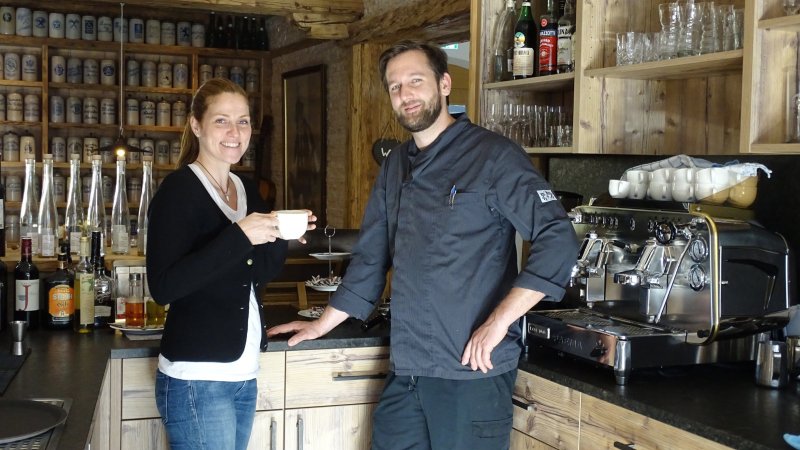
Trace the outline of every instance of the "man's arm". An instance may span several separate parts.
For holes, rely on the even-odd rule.
[[[462,365],[470,365],[473,371],[480,369],[484,374],[493,368],[491,361],[491,353],[507,334],[510,326],[545,297],[544,293],[524,288],[514,287],[494,310],[483,324],[477,329],[473,333],[465,348],[461,361]]]
[[[270,328],[267,332],[269,337],[280,334],[289,333],[295,333],[286,343],[291,347],[303,341],[316,339],[326,334],[349,317],[348,314],[328,305],[319,319],[312,321],[295,321]]]

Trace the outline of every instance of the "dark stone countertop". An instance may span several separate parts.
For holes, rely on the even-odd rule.
[[[736,449],[791,449],[783,440],[783,433],[800,434],[800,384],[791,382],[787,389],[776,390],[757,386],[754,381],[755,363],[717,364],[634,370],[626,386],[617,386],[611,368],[596,367],[590,362],[559,355],[548,349],[531,349],[520,361],[520,369],[687,431]]]
[[[59,449],[75,450],[84,448],[90,431],[90,427],[106,366],[109,358],[145,357],[158,355],[159,340],[130,341],[119,332],[106,328],[87,335],[79,335],[67,330],[61,331],[37,330],[29,332],[26,341],[31,351],[21,369],[14,377],[2,398],[71,398],[73,403],[59,442]],[[385,322],[364,333],[360,328],[361,321],[349,319],[325,336],[315,341],[305,342],[291,348],[292,350],[375,346],[388,345],[389,327]],[[301,318],[296,314],[297,309],[289,306],[279,307],[267,307],[268,322],[270,326]],[[287,351],[286,336],[270,339],[268,351]],[[10,331],[0,332],[0,352],[10,352]]]

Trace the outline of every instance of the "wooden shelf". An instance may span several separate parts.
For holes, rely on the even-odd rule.
[[[23,122],[15,121],[0,121],[0,125],[5,126],[12,126],[25,128],[28,127],[40,128],[42,124],[41,122],[27,122],[21,121]]]
[[[41,89],[44,84],[40,81],[33,81],[11,80],[0,80],[0,86],[15,87],[33,88],[37,88]]]
[[[574,151],[572,146],[568,147],[523,147],[527,154],[570,154]]]
[[[758,28],[773,31],[782,31],[795,33],[800,32],[800,14],[798,15],[793,15],[774,18],[761,20],[758,23]]]
[[[800,143],[757,143],[751,145],[751,153],[756,154],[772,154],[779,155],[800,154]]]
[[[574,83],[575,73],[568,73],[514,80],[490,83],[486,83],[483,87],[487,89],[519,90],[544,92],[549,91],[555,91],[572,88]]]
[[[54,130],[56,129],[79,130],[91,132],[111,132],[118,133],[119,125],[115,124],[94,124],[72,123],[54,123],[49,123],[49,128]]]
[[[185,89],[181,88],[150,87],[137,86],[128,86],[124,88],[126,93],[160,94],[169,95],[189,95],[193,94],[193,90],[188,88]]]
[[[718,74],[723,74],[742,70],[743,49],[708,54],[676,58],[664,61],[658,61],[622,66],[609,67],[598,69],[589,69],[584,72],[586,77],[649,80],[674,80],[696,78],[704,78]]]
[[[119,86],[117,85],[90,84],[76,83],[67,83],[49,82],[49,90],[73,90],[80,91],[81,97],[88,97],[84,94],[88,91],[96,91],[111,92],[115,93],[119,91]]]

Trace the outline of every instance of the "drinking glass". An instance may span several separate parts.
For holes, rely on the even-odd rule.
[[[681,20],[682,26],[680,36],[678,43],[678,56],[690,56],[699,54],[699,48],[701,33],[701,25],[703,10],[701,5],[692,1],[687,1],[687,3],[680,5]]]
[[[734,50],[734,36],[735,28],[732,23],[732,17],[734,13],[734,5],[719,5],[717,13],[719,15],[722,26],[722,37],[721,41],[723,51]]]
[[[677,45],[681,28],[679,3],[675,2],[663,3],[659,5],[659,16],[662,34],[660,38],[660,55],[659,59],[664,60],[674,58],[677,54]]]
[[[700,32],[699,53],[704,54],[712,53],[718,51],[717,42],[717,10],[713,2],[703,2],[698,4],[702,12],[700,23]]]
[[[783,0],[783,7],[786,15],[794,15],[800,13],[800,0]]]

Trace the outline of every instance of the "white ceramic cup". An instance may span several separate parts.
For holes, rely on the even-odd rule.
[[[690,183],[683,181],[679,182],[673,181],[672,186],[671,192],[673,200],[680,202],[695,202],[694,191],[694,185]]]
[[[663,201],[672,201],[672,191],[670,183],[650,182],[648,190],[648,196],[654,200]]]
[[[609,180],[608,189],[610,195],[614,198],[627,198],[630,192],[631,184],[630,182],[623,180],[618,180],[613,179]]]
[[[639,182],[630,182],[628,198],[633,199],[644,199],[647,195],[648,187],[648,183],[645,181],[641,181]]]
[[[628,181],[633,184],[641,182],[645,182],[649,181],[649,172],[642,170],[628,170],[624,175],[624,179]]]
[[[694,185],[695,191],[695,198],[703,203],[718,205],[724,203],[728,199],[729,188],[719,188],[710,183],[701,183],[699,182]]]
[[[674,169],[670,168],[662,168],[654,170],[650,174],[650,182],[658,184],[667,184],[671,183]]]
[[[308,217],[307,211],[303,210],[280,210],[276,212],[278,220],[278,229],[280,233],[280,237],[285,240],[299,239],[307,231]]]
[[[705,184],[711,184],[720,189],[724,189],[729,187],[733,184],[732,175],[733,175],[729,169],[722,167],[713,167],[699,170],[696,175],[696,183]]]
[[[685,183],[692,184],[695,182],[696,168],[678,168],[673,173],[673,182],[680,183]]]

